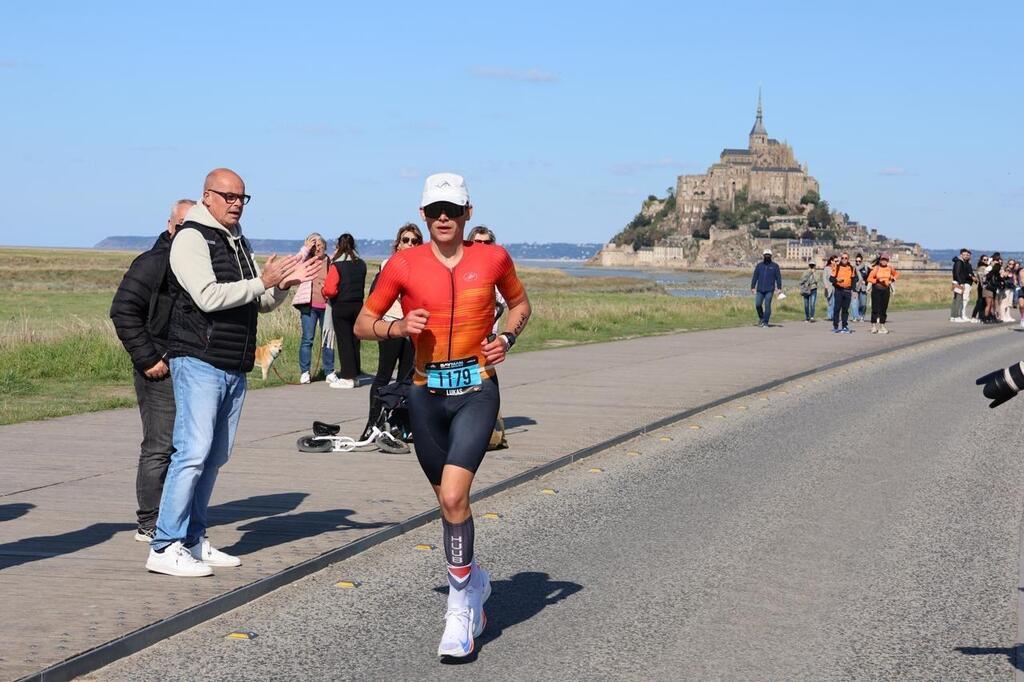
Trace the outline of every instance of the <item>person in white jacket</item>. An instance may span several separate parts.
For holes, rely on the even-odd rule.
[[[168,334],[168,354],[177,409],[172,438],[175,449],[168,468],[146,568],[154,572],[183,577],[210,576],[213,567],[241,565],[240,559],[215,549],[206,537],[207,510],[219,469],[226,462],[230,454],[246,390],[246,374],[254,365],[258,313],[272,310],[286,298],[289,286],[314,278],[319,263],[312,260],[300,263],[296,256],[270,257],[261,272],[238,221],[249,198],[241,177],[227,169],[216,169],[206,176],[201,203],[191,207],[172,241],[169,258],[169,289],[174,300]]]

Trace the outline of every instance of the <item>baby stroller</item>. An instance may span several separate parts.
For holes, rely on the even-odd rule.
[[[298,451],[311,453],[344,452],[374,448],[386,453],[395,454],[409,453],[410,449],[407,443],[412,441],[406,404],[409,388],[409,382],[394,382],[381,388],[378,393],[382,408],[368,432],[364,433],[361,440],[340,435],[340,425],[316,421],[312,422],[313,435],[300,437],[296,443]]]

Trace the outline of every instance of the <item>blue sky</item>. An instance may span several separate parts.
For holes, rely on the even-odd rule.
[[[478,220],[493,226],[502,241],[605,241],[635,214],[644,196],[664,193],[679,173],[704,172],[723,147],[745,146],[761,84],[768,134],[790,142],[834,206],[880,231],[937,248],[961,246],[1024,250],[1020,224],[1024,185],[1021,169],[1024,99],[1020,3],[827,3],[678,3],[458,3],[40,3],[19,2],[0,5],[0,198],[0,244],[88,246],[107,235],[156,233],[173,199],[197,195],[207,169],[226,164],[242,174],[253,197],[243,220],[247,235],[299,239],[310,231],[382,238],[416,215],[424,175],[445,169],[466,175]]]

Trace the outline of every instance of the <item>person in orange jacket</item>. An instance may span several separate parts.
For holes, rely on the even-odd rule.
[[[889,254],[883,252],[879,256],[878,260],[868,275],[868,282],[871,288],[872,309],[871,313],[872,333],[888,334],[888,331],[885,326],[887,315],[887,310],[890,298],[893,282],[898,278],[899,274],[889,263]]]
[[[842,252],[838,263],[832,266],[829,276],[829,280],[835,287],[834,297],[833,332],[838,333],[852,333],[848,326],[849,311],[854,287],[858,280],[859,276],[855,267],[850,263],[849,254]],[[843,324],[840,329],[840,320]]]

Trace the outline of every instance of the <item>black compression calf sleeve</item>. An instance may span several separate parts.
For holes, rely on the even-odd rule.
[[[475,531],[473,517],[469,516],[466,520],[460,523],[452,523],[442,518],[445,554],[448,565],[452,567],[470,567],[473,558],[474,536]]]

